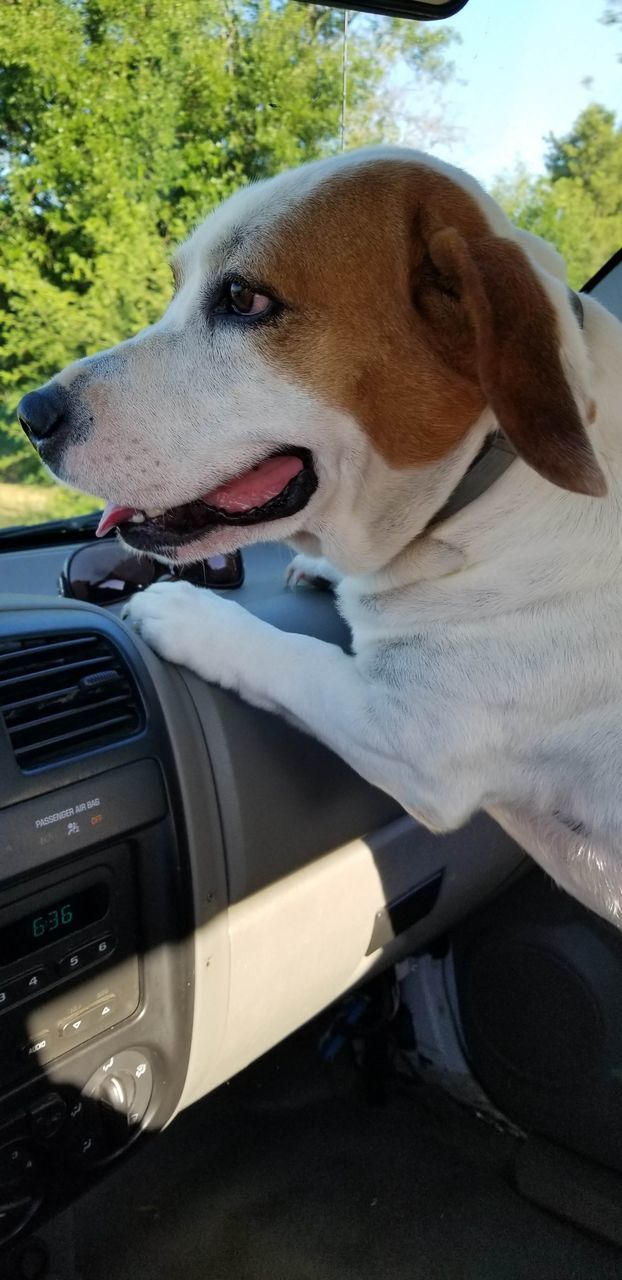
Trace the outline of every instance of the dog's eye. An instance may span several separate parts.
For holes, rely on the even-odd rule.
[[[258,316],[266,313],[273,308],[273,300],[267,296],[255,291],[243,282],[233,280],[227,286],[225,296],[226,309],[231,313],[242,316]]]
[[[277,314],[282,310],[283,304],[273,296],[260,291],[243,279],[234,277],[222,284],[216,301],[212,303],[210,310],[211,316],[250,322],[255,321],[260,322]]]

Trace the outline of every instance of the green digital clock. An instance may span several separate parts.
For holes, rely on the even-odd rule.
[[[74,921],[76,905],[73,900],[66,903],[50,908],[43,914],[31,918],[32,934],[33,938],[39,938],[52,933],[59,929],[63,930],[68,928]]]
[[[32,910],[0,928],[0,965],[7,965],[53,943],[57,940],[76,932],[101,919],[106,915],[109,907],[110,893],[108,885],[102,880],[74,893],[44,904],[36,911]]]

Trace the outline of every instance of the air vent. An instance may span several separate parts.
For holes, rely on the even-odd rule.
[[[143,721],[141,704],[127,665],[114,645],[104,637],[94,634],[55,635],[0,640],[0,706],[19,768],[27,771],[126,739],[138,732]]]

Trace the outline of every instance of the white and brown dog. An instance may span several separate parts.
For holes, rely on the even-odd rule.
[[[117,524],[128,545],[180,563],[268,539],[287,540],[301,553],[292,563],[292,581],[317,571],[309,556],[334,565],[339,606],[352,631],[353,656],[314,638],[281,633],[226,599],[182,583],[157,585],[131,600],[126,617],[158,653],[290,720],[321,740],[433,830],[455,829],[480,807],[489,811],[562,886],[604,917],[622,924],[622,326],[594,301],[569,296],[560,259],[550,247],[511,226],[503,212],[468,175],[417,152],[384,147],[317,162],[240,191],[207,219],[175,256],[176,295],[160,322],[115,348],[74,364],[21,403],[21,420],[49,467],[67,483],[110,499],[100,529]]]

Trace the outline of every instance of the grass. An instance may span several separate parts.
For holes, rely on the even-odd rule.
[[[31,525],[91,512],[103,507],[102,501],[55,483],[41,465],[16,424],[13,412],[9,413],[0,399],[0,529],[16,525]]]
[[[92,498],[61,486],[44,483],[25,483],[0,481],[0,528],[20,524],[31,525],[70,516],[88,513],[102,507],[101,499]]]

